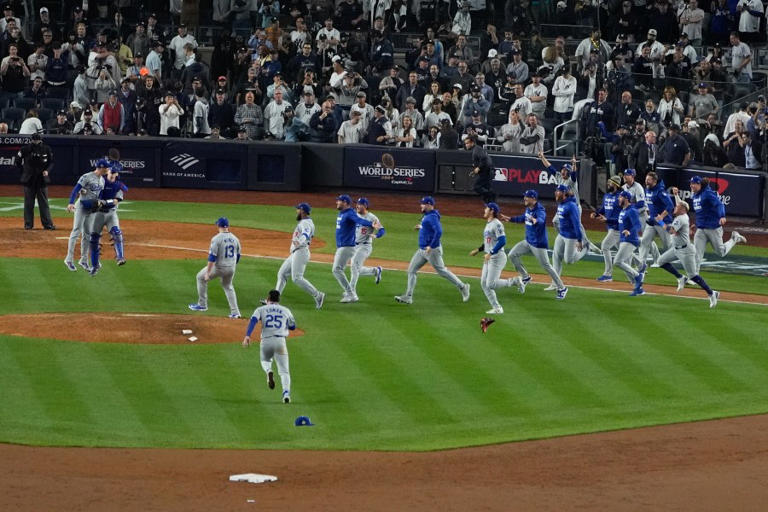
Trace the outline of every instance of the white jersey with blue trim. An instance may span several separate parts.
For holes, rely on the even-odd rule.
[[[376,230],[372,227],[368,227],[357,224],[356,228],[355,237],[355,244],[371,243],[375,237]],[[379,219],[373,214],[368,212],[364,215],[360,215],[360,217],[369,221],[373,224],[377,223]]]
[[[209,253],[215,257],[215,263],[217,267],[234,267],[237,263],[241,250],[241,246],[238,238],[233,234],[229,232],[223,232],[217,234],[212,238]]]
[[[488,221],[484,229],[484,253],[490,253],[497,243],[499,238],[505,235],[504,227],[501,221],[495,217],[492,220]]]
[[[286,307],[276,303],[268,303],[267,305],[261,306],[255,310],[252,316],[258,320],[261,324],[261,341],[273,337],[287,337],[290,329],[295,328],[295,320],[290,310]]]
[[[622,188],[630,193],[632,197],[630,200],[630,203],[635,204],[640,201],[645,202],[646,200],[646,193],[644,187],[635,181],[631,187],[625,183]],[[647,210],[647,205],[646,207],[638,209],[638,213],[642,213]]]
[[[313,222],[311,218],[306,218],[299,221],[293,233],[291,245],[291,250],[309,246],[316,230]]]

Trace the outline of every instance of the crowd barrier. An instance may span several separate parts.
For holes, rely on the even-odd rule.
[[[323,187],[385,190],[399,192],[462,194],[474,194],[471,155],[468,151],[397,148],[362,144],[342,145],[337,144],[221,141],[151,137],[99,137],[45,136],[45,141],[54,151],[54,167],[50,177],[53,184],[71,185],[113,146],[119,150],[124,168],[122,178],[128,186],[277,191],[298,191]],[[731,215],[761,218],[766,213],[766,173],[703,168],[663,166],[658,171],[667,184],[688,191],[688,181],[694,173],[711,178]],[[553,199],[556,176],[543,168],[537,157],[489,152],[494,165],[493,189],[499,196],[521,197],[526,189],[535,189],[543,199]],[[20,171],[15,164],[16,154],[29,137],[18,135],[0,135],[0,184],[18,183]],[[581,198],[592,204],[598,201],[598,183],[590,159],[580,159],[579,186]],[[552,157],[551,163],[558,169],[569,159]]]

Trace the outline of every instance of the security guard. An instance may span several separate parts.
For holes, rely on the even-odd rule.
[[[31,143],[22,147],[17,154],[17,165],[22,167],[21,182],[24,186],[24,225],[27,230],[33,229],[34,221],[34,206],[36,198],[40,211],[40,218],[44,229],[51,230],[56,229],[51,218],[48,201],[47,186],[50,181],[49,173],[53,164],[53,154],[51,148],[42,142],[41,133],[36,133],[31,136]]]

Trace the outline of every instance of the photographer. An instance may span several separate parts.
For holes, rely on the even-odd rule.
[[[622,171],[630,167],[629,162],[629,158],[632,153],[634,144],[634,139],[630,133],[630,125],[620,124],[616,133],[607,138],[611,144],[610,151],[613,164],[616,171]]]
[[[12,44],[8,47],[9,51],[9,55],[1,60],[0,67],[0,75],[3,81],[2,91],[10,95],[20,97],[24,90],[31,74],[30,70],[24,61],[18,54],[18,48],[16,44]]]
[[[321,40],[326,41],[327,46],[335,50],[340,41],[340,33],[337,29],[333,27],[333,18],[329,16],[324,23],[324,27],[319,30],[316,36],[317,41]]]
[[[137,122],[139,130],[145,129],[149,135],[158,136],[160,128],[160,121],[159,108],[163,101],[163,97],[156,80],[152,74],[145,74],[143,84],[140,82],[137,88],[137,107],[138,117]]]
[[[180,117],[184,114],[184,110],[180,105],[176,97],[170,90],[165,96],[165,103],[159,106],[158,109],[160,116],[160,135],[169,135],[169,130],[179,131],[180,127]]]
[[[101,104],[106,102],[108,100],[110,92],[115,90],[117,87],[117,82],[112,76],[109,68],[104,67],[99,70],[99,75],[95,82],[95,86],[96,102]],[[108,64],[104,66],[109,66]]]
[[[356,72],[348,70],[346,75],[344,77],[340,86],[332,88],[339,104],[344,107],[349,107],[355,102],[358,92],[368,88],[368,83]]]
[[[285,122],[284,113],[287,108],[290,108],[293,115],[293,109],[289,102],[283,99],[283,91],[279,89],[274,92],[274,99],[268,103],[264,110],[264,122],[267,133],[265,138],[280,140],[284,138],[284,126]]]
[[[83,113],[83,118],[74,125],[73,134],[78,135],[80,134],[85,135],[101,135],[103,132],[98,123],[93,120],[93,111],[88,107]]]

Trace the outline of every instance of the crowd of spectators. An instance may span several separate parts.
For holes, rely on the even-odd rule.
[[[346,143],[360,142],[401,147],[457,148],[468,135],[493,150],[534,154],[550,149],[553,126],[572,119],[578,121],[581,149],[600,163],[609,162],[616,169],[694,162],[762,168],[766,105],[762,95],[727,117],[720,115],[724,104],[758,90],[752,48],[766,31],[761,0],[719,0],[699,7],[696,0],[625,0],[617,2],[561,1],[534,7],[526,0],[486,1],[368,0],[212,0],[209,6],[216,32],[210,57],[204,59],[195,36],[196,26],[186,27],[179,0],[171,0],[164,11],[143,13],[135,1],[93,1],[87,13],[77,1],[60,3],[67,22],[58,24],[45,5],[34,12],[34,20],[23,20],[12,4],[4,5],[0,26],[0,132],[100,135],[108,134]],[[573,37],[567,26],[557,38],[543,39],[536,28],[542,22],[599,25],[588,37]]]

